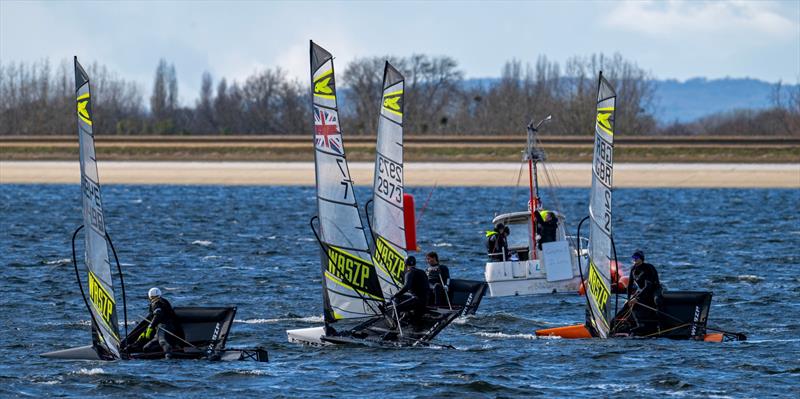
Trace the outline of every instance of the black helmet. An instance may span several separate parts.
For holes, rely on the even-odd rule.
[[[645,258],[645,255],[643,251],[641,250],[637,250],[633,253],[632,258],[633,259],[641,259],[643,262]]]
[[[497,223],[495,226],[495,231],[500,232],[502,232],[504,230],[505,226],[503,223]]]
[[[408,266],[415,266],[416,264],[416,259],[414,256],[410,256],[406,259],[405,264]]]

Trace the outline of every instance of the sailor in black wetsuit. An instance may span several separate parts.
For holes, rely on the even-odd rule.
[[[429,284],[433,293],[434,305],[438,307],[451,307],[449,299],[449,293],[450,275],[448,267],[440,264],[439,261],[437,252],[429,252],[426,256],[426,260],[428,264],[427,272],[427,276]]]
[[[661,301],[662,289],[656,268],[651,264],[644,262],[645,258],[643,251],[638,250],[632,255],[633,265],[630,275],[630,284],[628,288],[628,292],[630,299],[626,305],[631,311],[631,316],[633,319],[631,334],[638,336],[651,335],[658,332],[659,328],[659,314],[658,309]]]
[[[163,351],[167,359],[171,359],[174,346],[178,346],[184,338],[184,332],[170,303],[162,297],[160,289],[156,288],[151,288],[148,293],[148,297],[150,301],[149,308],[149,313],[145,318],[149,323],[145,331],[140,335],[138,340],[151,340],[143,346],[143,352],[154,352]]]
[[[403,312],[413,311],[412,315],[419,319],[425,312],[428,301],[429,286],[428,278],[425,272],[416,268],[416,258],[410,255],[406,260],[406,265],[404,283],[403,287],[390,298],[390,302],[396,303],[395,308],[398,313]]]
[[[537,211],[533,213],[536,220],[537,232],[540,237],[538,241],[538,249],[542,250],[542,244],[556,241],[557,230],[558,226],[558,219],[552,211]],[[545,217],[542,217],[541,213],[545,213]]]

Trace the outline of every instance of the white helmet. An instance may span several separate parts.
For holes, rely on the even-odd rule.
[[[162,294],[160,289],[156,287],[152,287],[148,292],[148,298],[151,299],[157,297],[161,297]]]

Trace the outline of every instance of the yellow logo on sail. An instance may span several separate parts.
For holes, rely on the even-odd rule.
[[[344,287],[358,292],[363,295],[372,299],[382,300],[382,294],[377,277],[373,272],[374,266],[369,262],[340,248],[330,246],[327,251],[328,263],[325,273],[329,280]]]
[[[113,324],[112,317],[114,310],[115,302],[113,298],[100,283],[95,274],[89,271],[89,293],[90,299],[95,309],[110,330],[115,331]]]
[[[390,275],[395,283],[401,284],[403,283],[402,279],[405,268],[405,257],[397,251],[386,239],[377,234],[375,242],[376,249],[374,258],[376,265],[383,269],[386,273]]]
[[[91,117],[88,106],[89,105],[90,95],[89,93],[85,93],[77,98],[77,111],[78,117],[90,126],[92,125]]]
[[[594,300],[597,305],[600,312],[604,314],[606,313],[607,301],[610,295],[610,293],[605,284],[604,281],[597,270],[597,266],[591,260],[590,262],[588,282],[589,288],[588,292]]]
[[[398,90],[390,93],[386,93],[383,98],[383,108],[388,111],[397,115],[402,116],[403,90]]]
[[[613,135],[613,127],[612,125],[613,121],[612,116],[614,111],[614,107],[602,107],[597,109],[597,126],[610,135]]]
[[[334,82],[333,69],[327,71],[315,79],[314,82],[313,94],[318,97],[331,100],[335,100],[334,86]]]

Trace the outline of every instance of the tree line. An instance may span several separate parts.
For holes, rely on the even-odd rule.
[[[772,108],[764,110],[739,110],[711,115],[691,122],[658,126],[651,112],[655,96],[653,76],[617,53],[610,56],[602,54],[571,58],[562,65],[541,56],[533,65],[512,59],[503,65],[501,79],[467,80],[452,57],[416,54],[408,57],[371,57],[355,59],[340,70],[337,77],[342,125],[346,134],[374,134],[377,126],[384,61],[388,60],[405,75],[405,119],[407,134],[456,135],[486,135],[521,134],[528,120],[554,114],[554,120],[543,133],[557,135],[592,134],[595,115],[597,76],[600,70],[616,89],[618,97],[616,126],[627,135],[657,134],[722,135],[757,134],[800,134],[800,86],[776,87]],[[95,63],[86,68],[91,78],[95,129],[101,134],[131,135],[136,134],[306,134],[311,131],[308,82],[291,78],[281,68],[266,68],[240,81],[223,78],[215,81],[207,71],[201,77],[201,89],[193,105],[180,105],[175,66],[162,58],[156,68],[148,107],[140,86]],[[0,135],[69,134],[74,133],[74,79],[71,62],[62,61],[55,69],[45,60],[32,63],[0,63]]]

